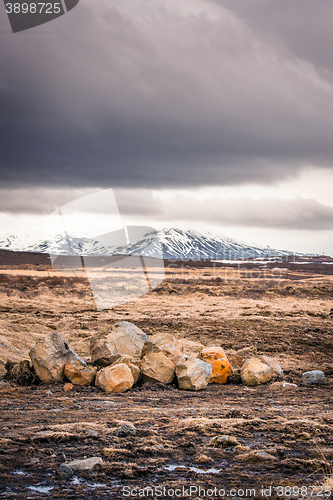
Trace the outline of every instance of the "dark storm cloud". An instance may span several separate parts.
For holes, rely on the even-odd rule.
[[[190,0],[184,5],[171,0],[167,2],[155,0],[119,2],[112,0],[82,1],[71,13],[34,31],[54,30],[54,33],[1,33],[0,62],[2,69],[0,80],[1,147],[0,170],[2,186],[39,185],[153,187],[273,182],[297,173],[305,166],[313,165],[331,168],[333,155],[332,131],[333,123],[332,102],[333,92],[329,75],[317,70],[315,54],[310,62],[298,57],[275,40],[258,34],[249,20],[249,26],[228,9],[204,0]],[[290,7],[285,3],[283,15],[288,18]],[[3,16],[0,27],[7,30]]]
[[[264,34],[277,42],[286,46],[296,55],[301,58],[309,61],[320,70],[327,68],[333,71],[333,32],[332,28],[333,16],[332,0],[326,0],[268,0],[212,0],[216,4],[230,9],[237,14],[257,32]],[[327,77],[331,78],[330,74],[324,73]]]

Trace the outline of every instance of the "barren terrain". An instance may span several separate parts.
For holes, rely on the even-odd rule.
[[[54,330],[62,334],[82,357],[89,361],[88,348],[90,337],[97,331],[106,331],[114,321],[129,320],[148,334],[164,331],[177,336],[199,341],[206,345],[220,345],[228,351],[247,348],[276,357],[285,373],[285,381],[298,385],[283,387],[282,381],[252,388],[239,385],[212,385],[198,393],[179,391],[173,386],[140,385],[124,395],[105,394],[94,388],[75,388],[65,393],[61,385],[22,387],[3,382],[0,388],[1,400],[0,497],[20,499],[52,498],[103,499],[124,498],[128,490],[139,494],[139,487],[162,487],[162,495],[155,489],[149,498],[172,498],[172,489],[186,488],[177,498],[187,498],[187,487],[226,491],[224,498],[265,497],[260,488],[278,487],[295,487],[293,496],[288,489],[272,489],[270,498],[327,498],[329,494],[320,488],[332,471],[333,455],[333,372],[332,365],[333,343],[333,286],[332,265],[283,263],[259,268],[245,264],[240,266],[185,264],[167,267],[166,279],[156,290],[129,303],[98,312],[86,278],[68,276],[53,272],[48,259],[2,252],[0,256],[0,368],[3,375],[5,361],[29,359],[29,350],[39,338]],[[105,463],[92,471],[82,472],[69,479],[62,478],[55,472],[62,462],[91,456],[101,456]],[[301,380],[302,372],[313,369],[324,370],[327,384],[321,386],[303,386]],[[240,445],[227,448],[214,447],[209,441],[218,434],[236,437]],[[116,437],[113,431],[124,422],[131,422],[137,429],[136,436]],[[203,498],[205,493],[191,489],[192,498]]]

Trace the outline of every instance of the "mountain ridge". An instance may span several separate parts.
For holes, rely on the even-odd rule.
[[[139,254],[171,260],[193,260],[244,259],[266,257],[275,257],[301,254],[289,251],[274,249],[270,247],[240,242],[232,238],[220,236],[210,233],[203,234],[193,229],[166,228],[155,233],[153,240],[150,233],[150,240],[140,239],[133,245],[120,244],[116,245],[110,232],[110,237],[82,238],[58,235],[51,240],[40,238],[34,241],[28,234],[22,237],[12,234],[0,238],[0,249],[58,255],[112,255],[124,253]]]

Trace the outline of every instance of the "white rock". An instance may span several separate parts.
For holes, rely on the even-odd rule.
[[[100,457],[90,457],[90,458],[79,460],[75,460],[71,462],[67,462],[63,465],[65,465],[68,467],[73,471],[80,471],[91,470],[97,465],[102,465],[104,460]]]
[[[208,385],[210,378],[212,374],[212,365],[205,362],[197,358],[194,358],[190,356],[185,356],[179,360],[176,366],[176,374],[178,382],[178,388],[186,390],[193,390],[195,391],[203,389]]]

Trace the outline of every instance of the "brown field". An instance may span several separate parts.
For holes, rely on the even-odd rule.
[[[54,329],[62,334],[82,357],[89,361],[88,347],[91,336],[97,331],[107,331],[114,321],[129,320],[148,334],[166,332],[210,345],[222,345],[227,351],[248,348],[276,357],[285,373],[285,380],[298,386],[287,389],[279,382],[253,388],[236,385],[212,385],[198,393],[179,391],[173,386],[139,386],[122,395],[105,394],[94,388],[76,388],[67,394],[60,385],[24,387],[3,383],[0,389],[1,399],[0,498],[31,499],[41,498],[78,499],[102,499],[125,498],[122,488],[166,487],[166,495],[150,494],[149,498],[171,498],[167,490],[181,488],[225,489],[225,498],[264,498],[261,487],[305,487],[289,496],[289,490],[272,490],[271,498],[328,498],[320,486],[331,475],[333,460],[333,363],[333,285],[332,266],[317,262],[301,265],[289,263],[271,264],[265,269],[248,265],[215,267],[211,264],[166,264],[167,277],[156,290],[131,302],[107,310],[97,311],[87,279],[53,272],[47,257],[1,251],[0,259],[0,372],[5,373],[4,365],[7,360],[18,361],[29,358],[29,350],[37,340]],[[96,455],[104,458],[104,464],[93,471],[79,473],[68,480],[59,477],[55,472],[62,462]],[[302,386],[301,374],[311,368],[325,371],[325,386]],[[209,443],[212,437],[225,434],[236,437],[241,445],[231,448],[214,448]],[[114,429],[126,420],[137,427],[137,435],[123,438],[114,436]],[[204,494],[193,490],[191,498],[204,498]],[[177,498],[188,498],[186,491]],[[43,437],[40,431],[51,431]],[[243,491],[229,493],[232,488]]]

